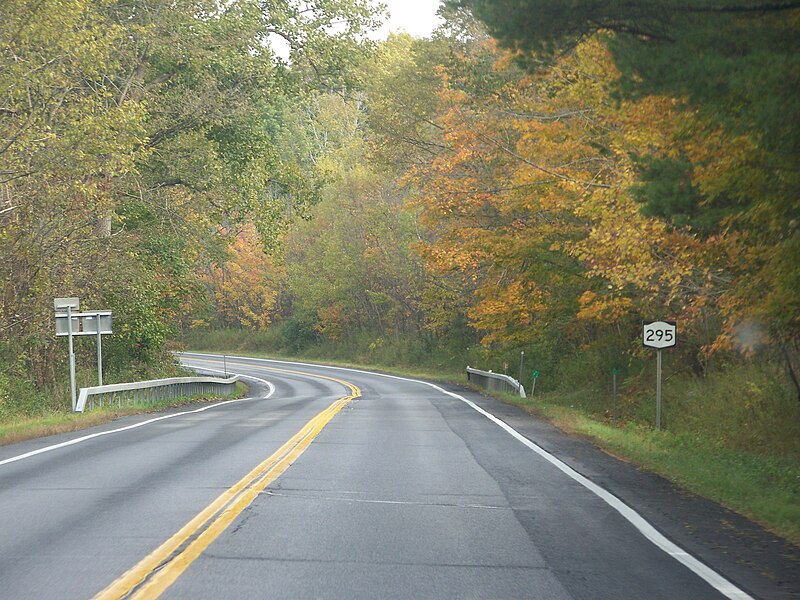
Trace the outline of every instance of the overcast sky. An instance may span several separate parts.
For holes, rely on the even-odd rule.
[[[388,19],[380,29],[369,34],[370,38],[376,40],[384,40],[390,32],[397,32],[404,31],[417,37],[428,37],[441,20],[435,15],[440,5],[439,0],[368,0],[374,5],[381,3],[385,4],[390,15]],[[286,41],[274,33],[269,38],[271,45],[276,54],[288,61],[289,47]]]
[[[405,31],[415,36],[420,37],[428,36],[437,25],[438,21],[436,14],[440,4],[439,0],[371,0],[376,4],[380,2],[386,5],[391,16],[387,23],[377,33],[376,37],[383,40],[390,31],[394,32]]]

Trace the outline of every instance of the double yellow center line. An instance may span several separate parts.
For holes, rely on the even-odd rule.
[[[361,390],[356,386],[343,380],[327,376],[267,367],[262,367],[273,371],[307,376],[333,381],[349,388],[350,394],[339,399],[315,416],[273,454],[261,463],[232,487],[224,492],[188,523],[153,552],[99,593],[95,598],[104,600],[124,598],[148,599],[159,597],[268,485],[276,479],[302,454],[329,421],[351,400],[361,396]]]

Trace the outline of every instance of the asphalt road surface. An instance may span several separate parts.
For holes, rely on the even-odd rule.
[[[661,479],[639,471],[514,409],[471,391],[364,372],[228,356],[225,368],[252,378],[250,398],[214,405],[192,406],[162,414],[128,417],[97,428],[0,447],[0,599],[122,598],[438,598],[645,599],[794,598],[800,592],[797,549],[711,503],[680,492]],[[224,369],[220,357],[185,354],[185,363],[207,371]]]

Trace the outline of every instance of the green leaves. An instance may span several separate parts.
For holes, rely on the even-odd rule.
[[[374,16],[364,0],[295,0],[214,2],[206,0],[102,0],[96,3],[83,0],[10,0],[4,4],[0,32],[0,271],[4,284],[0,303],[0,339],[46,339],[46,349],[31,360],[52,361],[52,296],[78,295],[95,307],[112,308],[120,325],[120,338],[137,348],[126,360],[150,360],[159,355],[201,291],[196,275],[202,265],[219,260],[242,224],[254,221],[264,243],[275,247],[287,224],[316,200],[319,172],[306,169],[303,159],[281,150],[274,116],[318,85],[345,87],[351,79],[351,65],[369,49],[359,38]],[[292,65],[278,59],[268,41],[276,33],[293,40]],[[37,371],[53,373],[46,363]]]

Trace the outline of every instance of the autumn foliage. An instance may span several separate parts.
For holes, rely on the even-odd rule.
[[[429,268],[438,273],[459,273],[470,298],[467,314],[487,345],[520,347],[541,337],[547,329],[554,335],[572,335],[587,341],[597,329],[623,325],[632,340],[642,318],[678,319],[683,338],[695,352],[705,353],[764,342],[783,311],[770,312],[778,294],[785,306],[796,306],[796,294],[778,279],[773,257],[788,240],[763,238],[748,215],[721,216],[709,225],[666,218],[643,207],[645,165],[684,161],[688,166],[668,194],[704,193],[712,215],[714,194],[728,194],[757,148],[750,138],[704,121],[678,98],[653,95],[621,102],[612,92],[619,75],[605,43],[597,36],[583,41],[548,68],[530,73],[517,67],[513,56],[487,40],[453,66],[442,68],[436,119],[446,148],[425,164],[415,166],[406,177],[419,189],[413,204],[430,233],[421,249]],[[758,323],[759,340],[736,339],[742,323]],[[797,339],[796,321],[793,328],[772,329],[773,341]],[[766,202],[753,204],[757,214],[774,216]],[[781,261],[786,276],[792,267]]]
[[[154,362],[180,330],[202,325],[285,332],[291,352],[302,342],[321,341],[342,346],[360,336],[373,349],[413,338],[423,354],[445,346],[454,361],[480,343],[485,361],[510,352],[561,356],[591,348],[620,362],[640,354],[638,336],[642,319],[677,319],[681,358],[698,373],[712,357],[771,348],[797,379],[800,350],[800,260],[797,148],[797,9],[775,14],[699,16],[634,1],[641,25],[670,32],[669,40],[629,34],[632,15],[618,6],[583,3],[566,18],[550,0],[525,0],[514,7],[538,6],[552,23],[511,20],[491,2],[450,2],[443,27],[427,40],[398,35],[374,46],[358,34],[374,16],[363,0],[288,2],[269,14],[251,0],[214,5],[190,2],[177,8],[160,0],[146,0],[141,11],[123,2],[67,2],[60,13],[29,15],[28,3],[11,2],[0,32],[5,44],[0,60],[0,248],[4,286],[0,303],[0,356],[43,388],[62,364],[50,326],[52,296],[73,294],[114,309],[132,359]],[[297,42],[287,63],[264,40],[275,32]],[[501,41],[490,38],[465,8],[471,5]],[[598,30],[592,11],[609,9],[609,28]]]
[[[257,331],[264,331],[272,321],[277,308],[283,271],[270,256],[265,253],[258,235],[253,226],[245,226],[235,235],[225,261],[221,264],[210,265],[200,273],[200,279],[206,286],[213,303],[213,311],[215,316],[223,325],[248,328]]]

